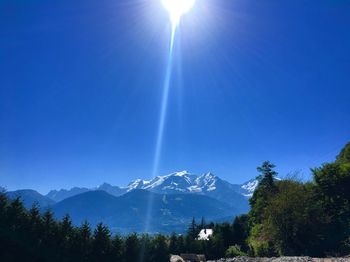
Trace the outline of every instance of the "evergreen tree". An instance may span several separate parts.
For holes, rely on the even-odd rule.
[[[60,223],[59,222],[58,229],[58,242],[60,246],[60,260],[63,261],[72,261],[73,250],[72,249],[72,239],[73,241],[75,231],[74,230],[71,219],[70,219],[69,215],[65,215]]]
[[[97,261],[109,261],[111,251],[111,247],[110,232],[108,228],[101,223],[99,223],[96,227],[96,228],[94,232],[92,244],[92,252],[91,256],[92,260]]]
[[[188,229],[188,235],[191,240],[195,240],[197,238],[198,234],[198,230],[196,222],[194,217],[193,217],[190,225]]]
[[[91,230],[90,226],[87,221],[84,221],[82,225],[77,229],[75,237],[75,240],[73,244],[75,248],[74,249],[74,256],[77,262],[78,261],[89,261],[90,253],[91,255],[92,241]]]
[[[152,251],[153,246],[152,246],[153,244],[149,235],[147,234],[143,234],[142,236],[138,238],[139,246],[139,254],[138,254],[140,262],[150,262],[152,261],[151,257],[153,250]]]
[[[257,167],[258,172],[261,173],[258,177],[260,187],[265,187],[271,190],[274,186],[274,178],[277,174],[277,172],[273,170],[276,166],[268,161],[264,161],[261,167]]]
[[[187,250],[185,246],[185,241],[183,236],[181,235],[177,237],[177,242],[176,247],[177,245],[178,254],[185,253]]]
[[[176,234],[174,233],[172,233],[169,240],[169,253],[172,254],[180,254],[180,251],[178,245],[178,239]]]
[[[257,188],[254,192],[253,195],[249,200],[251,208],[250,215],[250,219],[252,224],[261,223],[264,214],[264,210],[268,204],[269,199],[271,198],[276,191],[275,183],[274,178],[278,173],[272,169],[276,167],[268,161],[264,161],[261,167],[257,167],[258,172],[262,173],[256,178],[260,181]]]
[[[205,229],[206,228],[206,224],[205,219],[204,217],[201,218],[200,229]]]
[[[28,242],[31,243],[32,247],[32,253],[35,254],[40,254],[40,241],[42,237],[42,227],[43,229],[42,218],[40,212],[39,206],[36,204],[34,204],[29,211],[28,218],[28,224],[29,222],[28,229]]]
[[[115,235],[112,240],[112,256],[114,261],[123,262],[128,262],[124,260],[124,256],[125,250],[124,243],[122,237],[118,235]]]
[[[125,261],[130,262],[138,262],[139,260],[140,248],[140,244],[138,238],[136,234],[131,234],[129,235],[128,235],[125,241]]]
[[[165,237],[161,235],[158,235],[153,239],[151,257],[152,255],[152,261],[161,262],[168,262],[169,260],[169,255],[168,248],[166,243],[166,239]]]

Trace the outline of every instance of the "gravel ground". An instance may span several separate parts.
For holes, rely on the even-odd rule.
[[[237,257],[235,258],[223,259],[212,261],[206,261],[209,262],[295,262],[345,262],[350,262],[350,258],[321,258],[301,257],[288,257],[268,258],[261,258],[241,257]]]

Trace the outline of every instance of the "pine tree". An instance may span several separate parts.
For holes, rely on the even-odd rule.
[[[91,254],[92,244],[91,231],[90,226],[87,221],[84,221],[82,225],[77,229],[74,242],[73,244],[74,246],[74,256],[76,260],[83,261],[89,261],[89,258]]]
[[[49,210],[45,211],[42,217],[42,226],[41,230],[40,235],[42,235],[42,239],[40,248],[41,252],[44,256],[44,257],[49,258],[53,261],[59,261],[60,257],[60,252],[58,252],[59,241],[58,232],[59,231],[57,222],[54,218],[52,211],[48,209]]]
[[[176,247],[177,245],[178,254],[184,253],[186,252],[185,241],[183,236],[181,235],[177,237],[177,242]]]
[[[205,219],[204,217],[201,218],[200,229],[205,229],[206,228],[206,224]]]
[[[257,177],[259,181],[259,184],[257,188],[254,192],[252,197],[249,200],[251,208],[250,215],[250,220],[252,224],[261,223],[264,214],[264,210],[268,204],[269,199],[276,193],[276,188],[274,178],[278,173],[272,169],[276,167],[268,161],[264,161],[261,167],[257,167],[257,169],[261,174]]]
[[[74,237],[74,228],[72,224],[72,222],[69,215],[65,215],[62,220],[59,224],[59,230],[58,234],[60,249],[61,257],[61,261],[71,261],[72,251],[72,241]]]
[[[196,239],[198,235],[198,231],[196,222],[194,217],[193,217],[190,225],[188,231],[188,235],[191,240],[195,240]]]
[[[7,207],[9,203],[7,202],[9,202],[7,198],[5,193],[0,191],[0,225],[4,225],[2,224],[6,222],[4,221],[6,217],[5,216]]]
[[[125,241],[125,261],[130,262],[138,262],[139,260],[140,244],[138,238],[136,234],[132,234],[128,235]]]
[[[92,244],[92,252],[91,256],[94,261],[108,261],[110,255],[111,249],[110,232],[108,228],[101,223],[99,223],[96,228],[94,232]]]
[[[172,233],[169,240],[169,253],[172,254],[180,254],[178,244],[178,239],[176,234],[174,233]]]
[[[149,235],[147,234],[143,234],[138,238],[139,246],[139,261],[142,262],[150,262],[152,261],[152,257],[151,256],[153,251],[152,248],[153,248],[152,244],[153,244],[151,239]]]
[[[258,172],[262,174],[258,176],[259,184],[259,186],[265,187],[270,189],[274,187],[274,178],[277,174],[277,172],[273,170],[275,167],[276,166],[268,161],[264,161],[261,167],[257,167]]]
[[[126,262],[124,259],[125,248],[123,240],[119,235],[115,235],[112,240],[112,256],[114,260],[115,261],[122,262]]]
[[[153,240],[152,247],[152,261],[163,262],[168,262],[169,260],[169,255],[165,237],[161,235],[157,235]]]

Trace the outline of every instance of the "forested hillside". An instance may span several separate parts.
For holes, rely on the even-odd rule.
[[[235,218],[234,223],[207,224],[204,219],[198,224],[194,219],[189,226],[187,234],[183,235],[173,234],[169,236],[161,235],[133,234],[125,236],[111,235],[110,230],[101,223],[95,228],[91,228],[86,222],[79,227],[73,226],[68,215],[60,221],[55,220],[53,213],[49,210],[42,214],[38,206],[34,206],[29,210],[25,209],[20,199],[9,200],[4,192],[0,194],[0,256],[2,261],[116,261],[129,262],[138,261],[161,262],[169,260],[169,254],[176,254],[188,252],[204,254],[210,259],[243,255],[258,256],[306,255],[311,256],[340,256],[350,254],[350,142],[340,153],[334,162],[312,169],[313,180],[305,183],[291,179],[277,181],[273,178],[278,174],[274,170],[275,166],[266,160],[258,170],[259,185],[250,200],[251,209],[249,213]],[[214,228],[214,234],[208,241],[196,240],[198,233],[201,228]]]

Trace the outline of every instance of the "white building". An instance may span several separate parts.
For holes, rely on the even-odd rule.
[[[213,234],[213,229],[201,229],[200,234],[199,232],[197,240],[209,240],[209,239]]]

